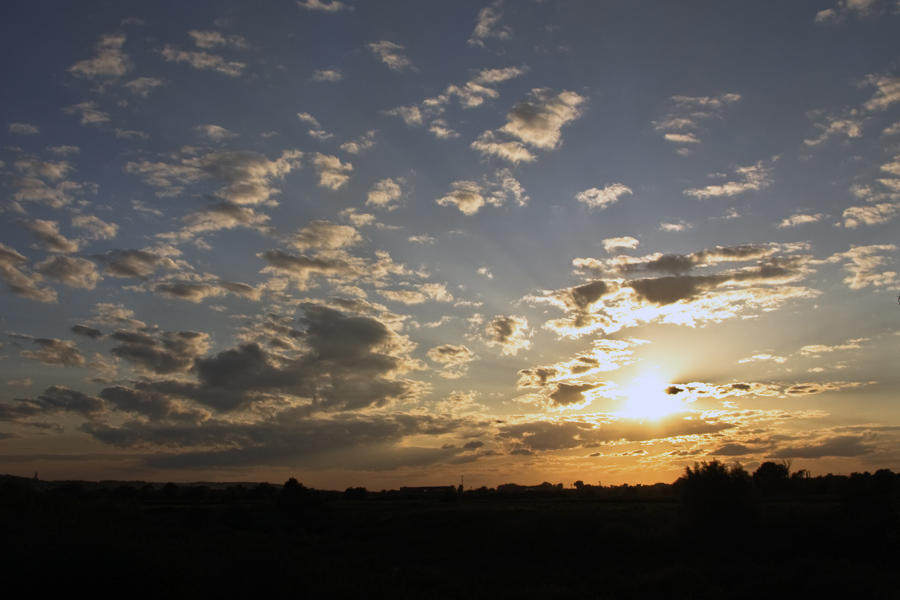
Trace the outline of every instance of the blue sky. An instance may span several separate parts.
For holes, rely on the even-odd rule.
[[[56,478],[279,481],[294,476],[315,487],[445,484],[466,475],[467,484],[672,481],[688,463],[715,458],[747,466],[782,457],[815,473],[900,468],[900,416],[895,356],[900,328],[897,232],[900,212],[900,2],[884,0],[711,2],[612,1],[368,2],[306,0],[267,3],[16,3],[5,11],[3,49],[0,256],[0,449],[6,472]]]

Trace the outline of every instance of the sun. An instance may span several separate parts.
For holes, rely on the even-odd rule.
[[[684,411],[686,408],[684,404],[674,396],[667,394],[664,390],[670,385],[661,379],[654,373],[645,373],[632,381],[631,385],[622,391],[625,398],[625,403],[621,410],[615,413],[618,416],[634,419],[656,420],[677,412]]]

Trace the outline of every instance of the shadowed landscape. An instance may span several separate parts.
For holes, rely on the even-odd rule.
[[[381,597],[475,598],[482,597],[549,598],[705,598],[816,597],[897,598],[900,593],[900,476],[889,470],[811,477],[804,471],[791,473],[788,461],[764,463],[753,472],[715,461],[693,465],[673,484],[604,486],[583,484],[500,485],[496,488],[414,487],[377,491],[357,487],[339,491],[310,489],[293,478],[282,484],[158,484],[142,482],[51,482],[4,476],[0,488],[0,526],[4,532],[2,557],[8,585],[23,584],[34,590],[61,591],[102,586],[107,592],[180,597],[288,593],[311,597],[345,597],[376,594]]]

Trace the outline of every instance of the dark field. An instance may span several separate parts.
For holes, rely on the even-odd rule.
[[[82,589],[94,594],[140,597],[199,597],[282,596],[320,598],[900,598],[900,557],[897,476],[858,476],[815,480],[774,491],[758,483],[733,497],[705,489],[703,497],[694,496],[683,478],[672,485],[562,489],[556,487],[483,489],[460,493],[453,491],[366,492],[360,488],[340,492],[314,491],[292,481],[284,486],[210,488],[198,486],[100,486],[77,482],[55,487],[12,478],[0,484],[0,524],[3,534],[1,563],[5,588],[70,593]]]

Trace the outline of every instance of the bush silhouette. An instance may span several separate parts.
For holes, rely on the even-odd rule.
[[[751,478],[739,463],[729,467],[716,460],[708,462],[695,463],[693,467],[686,467],[685,474],[675,483],[681,494],[681,515],[688,527],[700,533],[722,533],[738,526],[746,526],[752,524],[757,516]]]

